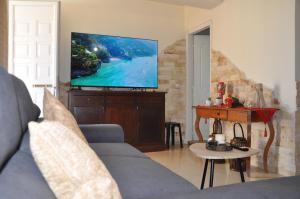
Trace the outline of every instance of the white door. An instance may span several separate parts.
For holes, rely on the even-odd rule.
[[[203,105],[208,97],[210,97],[210,36],[208,35],[194,35],[194,63],[193,76],[194,74],[193,81],[193,106],[199,105],[201,104]],[[204,139],[207,139],[209,134],[209,126],[208,121],[206,125],[204,120],[202,120],[200,124],[200,128]],[[196,118],[195,113],[195,111],[193,111],[193,119],[192,121],[194,122]],[[193,128],[194,136],[196,136],[195,131]]]
[[[9,1],[9,72],[15,75],[24,81],[30,93],[33,100],[42,110],[43,92],[43,88],[46,87],[55,95],[57,83],[57,62],[58,18],[58,2],[28,1]]]

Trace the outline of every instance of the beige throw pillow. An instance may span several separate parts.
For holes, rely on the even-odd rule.
[[[44,91],[43,109],[44,117],[46,120],[55,121],[61,122],[62,124],[70,129],[75,133],[84,141],[87,143],[87,141],[85,137],[78,126],[77,122],[73,116],[57,98],[51,94],[47,88],[45,88]]]
[[[68,128],[58,122],[48,121],[44,121],[40,123],[32,122],[29,123],[30,137],[30,147],[35,161],[54,194],[59,199],[120,199],[121,197],[117,184],[108,171],[105,166],[92,149],[77,136]]]

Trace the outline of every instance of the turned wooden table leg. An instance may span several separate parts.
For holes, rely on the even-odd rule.
[[[204,142],[204,141],[200,128],[200,123],[201,117],[196,114],[196,118],[195,123],[194,125],[197,136],[198,136],[199,142]]]
[[[268,125],[270,133],[269,138],[264,150],[263,157],[263,161],[264,171],[268,173],[269,172],[268,169],[268,156],[269,150],[274,140],[275,134],[274,128],[272,120],[268,122]]]
[[[251,122],[250,120],[249,122],[250,118],[247,123],[247,147],[251,147],[251,130],[252,132],[251,127]],[[246,170],[248,177],[250,177],[250,173],[251,161],[250,163],[251,158],[250,157],[246,159]]]

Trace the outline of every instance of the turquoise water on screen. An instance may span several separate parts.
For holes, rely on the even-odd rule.
[[[153,87],[153,88],[157,87],[157,56],[153,56],[151,57],[138,57],[131,60],[111,59],[111,63],[103,63],[100,68],[95,74],[88,76],[78,78],[70,80],[73,86],[92,86],[115,87]]]

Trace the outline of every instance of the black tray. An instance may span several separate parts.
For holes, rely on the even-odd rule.
[[[228,143],[224,144],[217,145],[219,144],[212,143],[214,144],[206,143],[206,149],[214,151],[230,151],[234,148]]]

